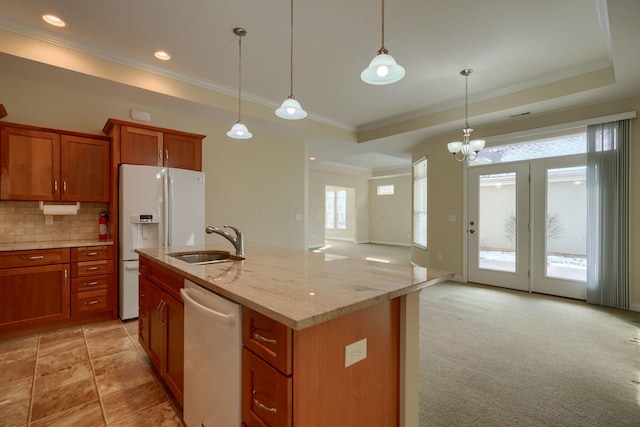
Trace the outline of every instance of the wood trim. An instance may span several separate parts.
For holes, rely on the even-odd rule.
[[[52,133],[63,134],[71,136],[109,141],[112,139],[108,136],[99,134],[93,134],[62,129],[59,129],[43,127],[3,121],[0,124],[0,126],[8,126],[16,128],[45,132]]]

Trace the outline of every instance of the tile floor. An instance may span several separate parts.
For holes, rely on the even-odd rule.
[[[0,427],[47,426],[81,427],[112,426],[145,426],[162,427],[183,426],[180,415],[158,381],[146,355],[137,342],[137,321],[122,322],[115,320],[48,332],[6,341],[0,341]]]

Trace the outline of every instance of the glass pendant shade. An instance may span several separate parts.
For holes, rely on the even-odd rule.
[[[303,110],[299,102],[292,97],[288,97],[282,104],[275,112],[277,116],[284,119],[295,120],[302,119],[307,116],[307,111]]]
[[[384,85],[394,83],[402,79],[405,75],[405,69],[401,65],[397,64],[394,58],[387,53],[378,53],[378,55],[374,58],[366,69],[361,72],[361,79],[366,83],[374,85]]]
[[[238,122],[233,125],[231,129],[227,132],[227,136],[236,139],[248,139],[253,136],[248,129],[243,123]]]

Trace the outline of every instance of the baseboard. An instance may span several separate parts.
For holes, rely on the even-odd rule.
[[[394,242],[378,241],[371,241],[368,243],[374,244],[385,245],[396,246],[407,247],[411,247],[411,244]]]
[[[630,306],[629,308],[631,311],[640,312],[640,305],[638,304],[630,304]]]
[[[313,250],[324,247],[324,245],[309,245],[308,248],[308,250]]]
[[[355,241],[351,238],[339,237],[325,237],[327,241],[328,240],[335,240],[342,241],[353,242]]]

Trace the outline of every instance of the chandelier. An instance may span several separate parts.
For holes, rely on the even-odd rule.
[[[448,143],[447,147],[450,153],[452,153],[455,159],[460,162],[467,160],[474,160],[477,156],[478,152],[484,148],[485,140],[478,139],[474,140],[470,140],[473,129],[469,127],[468,118],[468,77],[473,71],[472,69],[468,68],[463,70],[459,73],[465,77],[465,127],[463,130],[463,142],[452,142]]]

